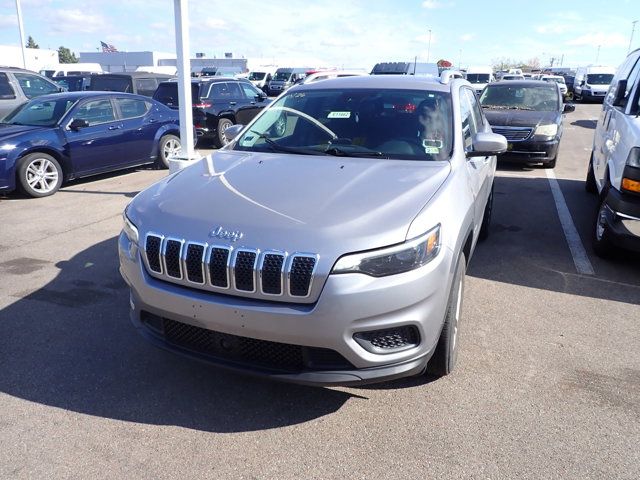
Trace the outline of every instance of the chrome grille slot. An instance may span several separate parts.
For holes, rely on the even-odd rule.
[[[148,234],[146,238],[145,247],[145,252],[147,260],[148,265],[151,270],[157,273],[162,273],[162,267],[160,254],[161,254],[162,237],[151,234]]]
[[[257,255],[257,251],[245,250],[237,250],[236,252],[234,265],[233,267],[235,288],[240,291],[253,292],[256,290],[255,285],[255,271]]]
[[[315,268],[317,258],[315,256],[299,254],[292,257],[289,276],[289,292],[291,296],[301,297],[305,297],[309,295],[312,279]]]
[[[203,263],[205,250],[205,246],[201,244],[189,243],[187,246],[184,266],[185,268],[187,280],[194,283],[204,284],[204,276]]]
[[[522,141],[527,139],[531,136],[532,130],[531,128],[519,127],[510,127],[492,126],[492,131],[497,134],[502,135],[509,141]]]
[[[265,253],[262,258],[262,262],[260,268],[261,287],[263,293],[271,295],[282,295],[283,291],[283,269],[285,258],[285,254],[275,253]]]
[[[212,247],[209,254],[208,264],[209,282],[212,286],[223,288],[229,288],[228,270],[229,258],[231,251],[229,248],[219,247]]]
[[[169,276],[178,279],[182,278],[181,258],[181,254],[183,242],[176,239],[166,239],[163,252],[165,272]]]

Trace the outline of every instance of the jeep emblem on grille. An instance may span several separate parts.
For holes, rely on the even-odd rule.
[[[231,242],[235,242],[240,239],[244,236],[242,232],[238,231],[229,231],[220,226],[211,231],[210,236],[213,237],[230,240]]]

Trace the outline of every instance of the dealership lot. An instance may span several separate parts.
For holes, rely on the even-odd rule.
[[[459,363],[453,375],[438,380],[410,379],[362,388],[311,388],[240,377],[157,350],[137,335],[128,320],[128,292],[118,272],[116,244],[123,208],[136,193],[167,173],[144,168],[67,184],[53,197],[34,200],[12,195],[0,201],[0,478],[74,477],[197,478],[416,478],[640,478],[640,330],[637,325],[640,299],[640,257],[624,253],[609,262],[593,256],[589,245],[596,200],[584,191],[584,178],[599,105],[577,105],[576,112],[567,115],[557,168],[552,171],[511,165],[499,166],[493,223],[489,239],[478,246],[467,277]]]

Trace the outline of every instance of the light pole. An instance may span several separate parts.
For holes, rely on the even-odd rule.
[[[23,61],[23,68],[27,69],[26,60],[26,50],[25,52],[26,47],[25,43],[23,26],[21,8],[20,4],[20,0],[15,0],[19,28],[21,45],[21,49]]]
[[[633,22],[632,20],[632,28],[629,45],[628,50],[628,54],[631,50],[632,44],[635,30],[636,22],[637,24],[638,20],[634,20]]]
[[[595,63],[596,65],[598,62],[599,57],[601,46],[602,45],[598,45],[596,58]]]
[[[428,31],[429,33],[428,42],[427,59],[427,63],[429,63],[430,57],[430,52],[431,36],[432,32],[430,28]]]

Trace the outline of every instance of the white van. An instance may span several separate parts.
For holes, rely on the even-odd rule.
[[[271,81],[277,69],[277,66],[260,66],[248,72],[247,79],[256,87],[266,92],[266,88],[269,81]]]
[[[96,63],[71,63],[67,64],[61,64],[48,66],[38,72],[42,75],[51,78],[72,75],[79,75],[102,74],[104,72],[100,64]]]
[[[595,66],[591,65],[586,67],[579,67],[576,71],[574,82],[574,96],[576,101],[587,100],[596,100],[603,101],[616,70],[615,68],[608,66]]]
[[[472,85],[478,95],[482,92],[482,91],[487,85],[495,80],[492,67],[488,66],[470,66],[467,70],[466,74],[466,78]]]
[[[598,208],[594,219],[592,235],[593,248],[598,255],[607,257],[616,247],[640,252],[640,48],[629,54],[615,75],[603,101],[603,106],[596,127],[585,187],[587,191],[599,195]],[[592,80],[588,76],[585,85]]]

